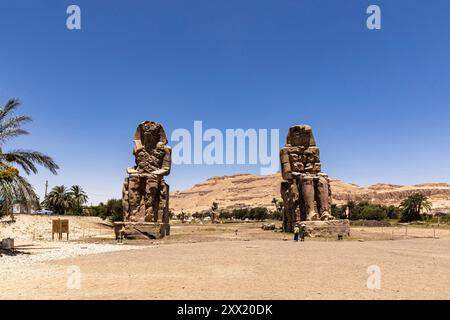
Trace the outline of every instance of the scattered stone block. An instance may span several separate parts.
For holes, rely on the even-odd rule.
[[[14,250],[14,239],[10,238],[6,238],[1,241],[1,248],[4,250]]]
[[[263,224],[262,227],[263,230],[275,230],[276,228],[275,224],[273,223],[269,223],[271,224]]]

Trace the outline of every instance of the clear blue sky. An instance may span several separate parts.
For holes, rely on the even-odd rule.
[[[363,185],[381,182],[408,184],[450,180],[450,2],[446,0],[419,1],[297,0],[221,0],[124,1],[0,0],[0,103],[16,96],[23,101],[22,113],[32,116],[35,122],[27,126],[32,135],[10,141],[4,148],[26,148],[39,150],[53,156],[61,168],[58,176],[53,176],[42,169],[38,175],[28,177],[40,194],[47,178],[50,186],[79,184],[86,190],[92,203],[121,196],[121,186],[127,167],[133,165],[132,138],[136,125],[145,119],[162,122],[168,133],[177,128],[192,128],[194,120],[202,120],[205,128],[280,128],[280,145],[284,143],[287,127],[303,122],[312,125],[321,151],[323,168],[331,177]],[[186,188],[211,176],[246,172],[259,173],[258,166],[185,166],[174,166],[168,181],[173,190]],[[71,4],[80,5],[82,12],[82,31],[66,30],[66,7]],[[382,30],[372,32],[366,28],[366,8],[371,4],[380,5],[382,12]]]

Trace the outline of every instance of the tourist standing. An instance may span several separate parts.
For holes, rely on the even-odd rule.
[[[306,224],[304,223],[302,223],[300,229],[300,241],[302,241],[303,243],[305,236],[306,228]]]
[[[297,243],[299,236],[300,229],[298,225],[298,224],[296,224],[294,230],[294,241],[296,241]]]

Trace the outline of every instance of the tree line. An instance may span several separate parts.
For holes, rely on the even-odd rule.
[[[78,215],[82,214],[85,203],[86,204],[88,197],[84,190],[78,185],[75,185],[68,189],[63,185],[59,186],[56,186],[51,190],[42,203],[44,207],[52,211],[56,214],[71,214]]]
[[[419,193],[415,193],[404,199],[399,206],[389,205],[372,204],[368,202],[359,202],[350,201],[342,205],[333,204],[331,209],[333,216],[339,219],[362,220],[377,220],[379,221],[388,219],[397,220],[404,222],[419,221],[427,218],[431,210],[431,204],[426,196]],[[241,208],[231,210],[225,209],[219,209],[218,203],[213,203],[210,210],[199,212],[190,213],[183,210],[179,214],[175,214],[170,210],[170,218],[176,218],[182,221],[186,221],[190,215],[193,219],[203,220],[207,218],[213,220],[216,215],[218,220],[254,220],[258,221],[269,220],[282,220],[283,202],[275,198],[272,201],[276,210],[270,210],[265,207]],[[110,199],[105,204],[101,203],[97,206],[93,206],[89,207],[93,215],[99,216],[103,218],[109,218],[114,221],[120,221],[122,218],[122,204],[120,199]]]
[[[348,201],[347,204],[341,205],[332,205],[332,214],[337,218],[355,220],[373,220],[398,219],[402,222],[407,222],[424,220],[430,215],[431,209],[431,203],[426,196],[420,193],[414,193],[406,198],[397,206],[392,205],[388,206],[377,204],[372,204],[368,202],[363,202],[357,203],[353,201]]]

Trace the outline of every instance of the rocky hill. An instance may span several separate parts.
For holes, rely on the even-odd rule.
[[[272,198],[280,199],[279,191],[281,179],[280,172],[269,176],[261,176],[250,174],[244,174],[229,176],[213,177],[186,190],[171,192],[170,206],[174,212],[186,211],[192,213],[198,211],[209,210],[213,201],[219,202],[219,208],[232,208],[263,206],[273,210]],[[350,200],[359,202],[364,201],[388,205],[397,205],[405,198],[415,192],[420,192],[429,197],[433,205],[433,211],[450,212],[450,185],[446,183],[440,183],[420,184],[412,186],[406,186],[380,183],[367,187],[362,187],[354,184],[332,179],[331,184],[333,195],[333,203],[342,204]]]

